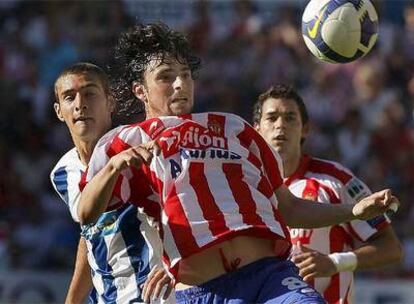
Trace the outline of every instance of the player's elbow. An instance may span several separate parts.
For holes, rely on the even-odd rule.
[[[404,252],[402,244],[397,240],[395,243],[394,248],[395,249],[391,250],[390,263],[395,264],[400,264],[402,261],[404,256]]]
[[[283,217],[287,225],[292,228],[300,228],[300,224],[297,220],[297,218],[295,215],[294,209],[292,205],[293,204],[285,203],[279,203],[279,207],[278,205],[279,210]]]
[[[304,206],[297,197],[292,196],[285,199],[283,203],[279,204],[279,209],[287,225],[291,228],[315,228],[315,220],[311,219],[313,215],[308,213],[308,208],[303,208]]]
[[[394,264],[401,263],[403,259],[404,255],[403,245],[402,244],[395,233],[392,229],[393,228],[389,228],[386,234],[387,236],[388,244],[387,248],[391,249],[386,251],[389,252],[389,257],[390,263]]]
[[[297,198],[293,196],[287,188],[285,186],[278,188],[275,192],[278,201],[278,205],[277,207],[286,223],[289,227],[294,228],[300,228],[300,219],[299,221],[300,216],[297,216],[297,212],[295,209]]]
[[[383,248],[383,252],[385,252],[387,257],[386,258],[387,263],[385,264],[398,264],[402,262],[404,254],[403,246],[397,237],[392,230],[390,230],[386,238],[386,244]]]
[[[81,216],[80,214],[79,217],[79,221],[82,226],[84,225],[88,225],[94,223],[95,221],[95,217],[86,215]]]
[[[79,215],[78,213],[79,221],[79,222],[81,226],[86,225],[90,223],[90,219],[86,216],[80,213]]]
[[[89,219],[88,219],[87,215],[83,214],[85,213],[79,212],[78,213],[79,223],[82,225],[87,225],[89,223]]]
[[[84,208],[80,207],[82,206],[80,205],[77,211],[79,220],[79,223],[82,225],[87,225],[93,223],[95,219],[95,217],[92,212],[90,212]]]
[[[76,292],[73,292],[69,291],[65,300],[65,304],[80,303],[85,303],[85,302],[87,298],[88,294],[80,294]]]

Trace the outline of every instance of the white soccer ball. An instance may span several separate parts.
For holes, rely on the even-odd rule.
[[[305,42],[309,50],[318,58],[324,61],[335,63],[345,63],[353,61],[367,54],[372,48],[377,40],[378,32],[378,16],[374,7],[369,0],[311,0],[306,7],[302,17],[302,33]]]

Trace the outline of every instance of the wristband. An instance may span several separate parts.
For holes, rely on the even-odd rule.
[[[328,258],[329,257],[336,267],[338,272],[349,271],[353,271],[356,269],[357,265],[357,257],[354,252],[342,252],[340,253],[333,253],[328,255]]]

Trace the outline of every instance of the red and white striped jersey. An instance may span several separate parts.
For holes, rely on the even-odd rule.
[[[142,166],[141,170],[130,168],[123,171],[115,187],[112,204],[116,204],[116,201],[131,202],[145,208],[154,203],[153,192],[160,196],[162,232],[165,253],[164,259],[173,274],[176,275],[179,261],[217,243],[239,235],[247,235],[273,239],[277,245],[277,250],[286,254],[290,248],[289,232],[277,208],[278,204],[274,191],[283,184],[282,163],[279,156],[249,124],[236,115],[221,113],[203,113],[175,117],[162,117],[148,120],[142,123],[124,127],[116,136],[105,137],[98,143],[92,156],[86,176],[86,183],[108,162],[111,157],[131,147],[156,139],[161,147],[161,154],[154,158],[150,166]]]
[[[335,162],[303,156],[299,167],[295,173],[285,180],[285,184],[295,196],[328,204],[354,204],[364,197],[372,193],[365,184],[357,178],[347,169]],[[368,221],[357,220],[333,226],[315,229],[290,229],[291,240],[293,245],[299,242],[304,246],[318,251],[324,254],[353,250],[355,242],[364,242],[380,230],[389,225],[389,219],[383,215]],[[329,278],[318,278],[313,281],[314,286],[324,297],[330,303],[352,303],[353,281],[353,272],[342,272]],[[298,249],[294,246],[293,252]]]

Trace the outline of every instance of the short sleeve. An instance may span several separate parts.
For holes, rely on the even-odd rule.
[[[361,241],[366,241],[372,236],[389,225],[390,219],[385,215],[381,215],[367,221],[355,220],[350,222],[346,224],[345,228],[356,238]],[[341,198],[341,202],[349,204],[355,204],[359,201],[365,197],[369,196],[371,192],[367,185],[348,171],[348,172],[353,177],[343,185],[340,192]]]
[[[67,166],[63,166],[59,167],[52,171],[50,177],[52,185],[55,190],[67,206],[74,221],[79,223],[79,219],[77,213],[80,197],[80,193],[79,182],[81,178],[83,172],[81,170],[71,167],[69,163]]]
[[[103,137],[98,143],[95,148],[88,167],[87,171],[81,181],[81,188],[83,189],[86,185],[98,172],[104,168],[112,157],[132,147],[145,142],[142,129],[135,125],[133,126],[126,127],[111,135]],[[115,185],[110,205],[116,204],[120,201],[125,202],[132,203],[139,206],[141,202],[154,193],[148,181],[147,174],[147,170],[141,170],[136,168],[130,167],[122,171]]]

